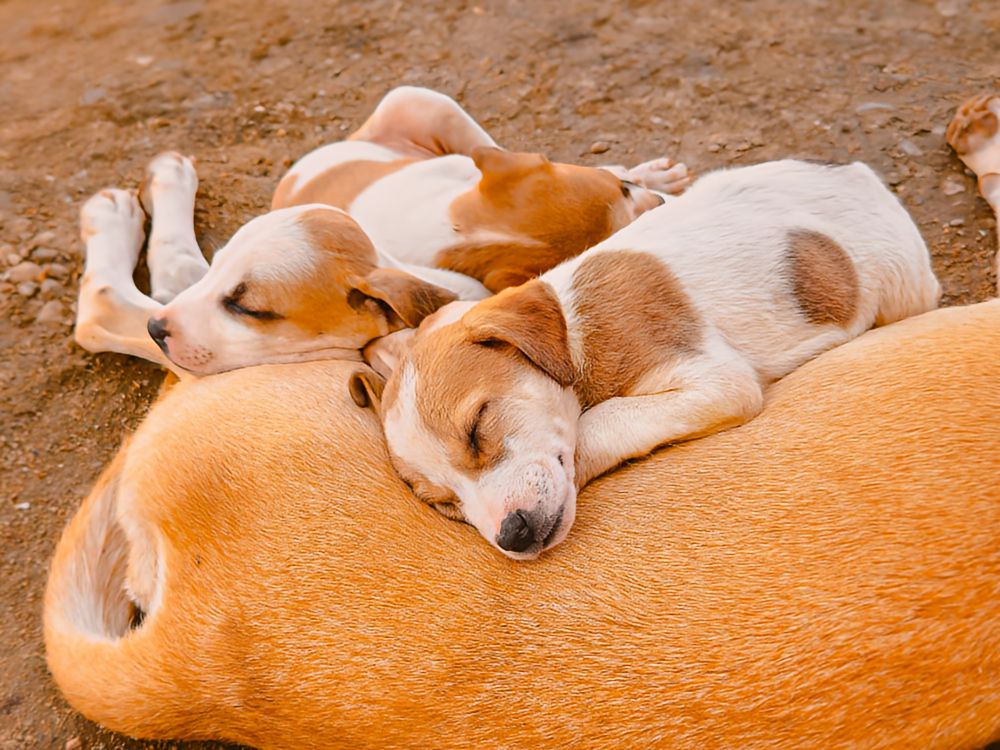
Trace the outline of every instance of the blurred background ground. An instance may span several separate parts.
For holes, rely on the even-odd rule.
[[[456,97],[504,145],[581,163],[637,162],[667,153],[700,171],[788,156],[839,162],[862,159],[882,173],[915,217],[933,252],[948,304],[978,301],[991,296],[995,222],[971,179],[944,144],[943,132],[956,104],[976,92],[1000,89],[1000,7],[995,0],[761,1],[753,2],[561,0],[518,3],[372,0],[363,2],[196,0],[6,0],[0,4],[0,440],[0,749],[173,747],[171,743],[131,742],[98,729],[70,711],[47,676],[39,618],[47,563],[62,527],[124,435],[142,418],[163,376],[155,367],[114,355],[91,356],[72,344],[70,324],[80,267],[77,212],[83,199],[104,185],[136,186],[148,158],[170,147],[196,155],[202,181],[196,223],[206,251],[222,245],[236,227],[267,208],[270,192],[290,160],[357,127],[385,91],[401,82],[431,86]]]

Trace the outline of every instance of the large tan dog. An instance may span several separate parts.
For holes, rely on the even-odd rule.
[[[389,466],[375,416],[352,405],[347,392],[350,362],[322,362],[252,368],[175,386],[109,468],[64,534],[55,556],[45,603],[45,636],[51,672],[74,708],[112,729],[143,737],[221,738],[268,748],[523,747],[546,748],[977,748],[1000,736],[1000,495],[997,478],[1000,433],[1000,301],[934,312],[877,330],[807,364],[771,389],[762,415],[740,428],[670,449],[595,482],[582,493],[576,531],[557,553],[533,563],[515,563],[478,542],[474,530],[440,516],[411,497]]]

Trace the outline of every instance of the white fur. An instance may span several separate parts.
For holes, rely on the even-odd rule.
[[[498,398],[492,408],[501,408],[508,417],[510,429],[504,440],[506,449],[521,460],[504,461],[475,480],[451,465],[445,445],[427,426],[416,405],[420,375],[411,363],[405,363],[400,374],[398,396],[383,416],[388,447],[392,455],[405,457],[407,463],[420,467],[421,476],[437,485],[447,488],[455,495],[466,518],[495,548],[515,559],[529,559],[537,555],[540,548],[524,553],[505,551],[497,545],[496,539],[505,517],[518,509],[540,513],[549,520],[552,536],[549,547],[564,539],[575,518],[575,499],[572,454],[575,441],[579,407],[573,395],[539,373],[512,386],[512,392],[501,402]],[[468,402],[460,407],[455,417],[474,410],[480,398],[472,393]],[[537,429],[537,406],[545,403],[547,418],[546,429]],[[432,322],[435,327],[452,323],[454,316],[446,316]]]
[[[153,220],[147,252],[150,275],[151,296],[158,302],[167,303],[183,290],[195,283],[208,271],[208,265],[196,241],[193,222],[195,199],[198,186],[198,178],[191,160],[175,152],[166,152],[157,156],[148,166],[144,198]]]
[[[285,179],[295,176],[294,188],[299,191],[314,178],[335,167],[349,162],[360,161],[391,162],[404,157],[399,152],[381,145],[365,141],[356,140],[339,142],[322,146],[308,153],[297,161],[286,174]]]
[[[294,343],[268,338],[221,314],[221,294],[236,285],[251,268],[258,277],[286,278],[301,271],[310,261],[308,249],[290,214],[258,218],[248,224],[216,255],[210,272],[193,235],[193,210],[198,181],[192,160],[173,152],[161,154],[150,163],[144,201],[153,218],[149,247],[152,299],[138,291],[130,277],[141,240],[141,211],[137,227],[131,199],[109,210],[119,218],[98,223],[104,229],[88,240],[88,267],[125,254],[129,259],[111,264],[117,269],[90,275],[94,283],[82,287],[77,339],[91,351],[111,350],[141,356],[167,366],[181,377],[265,362],[294,361],[325,356],[357,358],[356,347],[346,350],[337,340]],[[432,266],[439,252],[459,241],[509,240],[483,232],[459,237],[451,221],[451,207],[456,197],[476,187],[481,175],[469,155],[476,146],[497,146],[490,136],[448,96],[417,87],[401,87],[389,92],[353,140],[322,146],[300,159],[289,171],[293,192],[331,168],[356,161],[388,162],[415,156],[424,157],[372,183],[349,205],[349,212],[373,241],[380,266],[398,269],[454,292],[462,300],[480,300],[489,294],[477,280]],[[682,190],[689,178],[685,167],[660,158],[624,172],[633,180],[652,189]],[[170,317],[182,322],[171,327],[169,351],[178,361],[166,358],[145,332],[148,319],[162,310],[157,303],[170,303]],[[107,208],[97,199],[84,210],[84,222]],[[454,153],[439,157],[442,148]],[[181,341],[181,324],[187,341]]]
[[[782,376],[820,352],[852,338],[873,325],[886,323],[935,308],[940,291],[924,242],[908,214],[869,168],[859,163],[844,167],[825,167],[794,161],[782,161],[707,175],[681,197],[647,213],[594,248],[541,276],[559,298],[567,323],[571,353],[580,369],[585,367],[573,274],[595,255],[620,251],[645,252],[658,258],[674,276],[702,322],[701,340],[695,352],[664,351],[661,364],[644,373],[628,394],[596,404],[582,414],[573,389],[560,389],[572,397],[573,407],[567,415],[564,404],[538,386],[538,380],[557,385],[536,369],[525,370],[524,382],[506,383],[503,392],[477,395],[477,399],[516,399],[520,406],[517,418],[504,423],[505,451],[497,466],[472,484],[445,466],[448,458],[434,448],[443,442],[433,434],[418,443],[396,437],[424,422],[415,405],[421,373],[407,373],[409,388],[401,393],[384,423],[390,449],[420,473],[429,468],[460,496],[465,514],[493,544],[498,522],[511,507],[527,507],[542,500],[528,492],[511,504],[526,468],[543,463],[552,455],[544,437],[566,432],[557,426],[565,419],[578,419],[575,443],[576,471],[552,476],[551,496],[566,496],[567,507],[574,507],[574,487],[630,458],[644,455],[658,446],[714,432],[753,417],[763,405],[762,385]],[[787,252],[789,231],[804,229],[824,233],[844,249],[857,271],[860,289],[854,318],[844,326],[814,324],[804,316],[792,290]],[[506,492],[497,489],[498,477],[508,483]],[[433,338],[414,337],[416,347]],[[447,363],[459,370],[467,363]]]
[[[463,239],[455,230],[450,215],[451,205],[458,196],[475,188],[481,178],[481,174],[469,156],[449,155],[416,162],[378,180],[358,195],[349,207],[350,214],[357,220],[378,250],[388,254],[402,262],[430,267],[439,252]]]

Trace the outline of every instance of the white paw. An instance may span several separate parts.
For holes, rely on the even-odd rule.
[[[959,107],[946,132],[946,140],[966,165],[980,177],[989,174],[1000,173],[1000,96],[984,94],[968,100]]]
[[[680,194],[692,183],[693,175],[683,163],[676,163],[665,157],[646,162],[628,170],[628,179],[645,188],[669,194]]]
[[[168,151],[158,155],[147,165],[146,176],[141,191],[141,198],[144,206],[152,213],[154,195],[163,192],[182,192],[190,195],[192,200],[197,191],[198,185],[198,179],[193,160],[189,157],[173,151]]]
[[[81,235],[85,242],[96,235],[111,235],[127,240],[135,249],[142,245],[144,238],[144,226],[145,216],[134,193],[120,189],[109,188],[100,191],[85,202],[80,211]]]
[[[151,272],[151,286],[153,290],[151,295],[158,303],[167,304],[181,292],[193,285],[203,277],[207,271],[207,265],[203,259],[194,257],[184,254],[178,254],[156,263]]]

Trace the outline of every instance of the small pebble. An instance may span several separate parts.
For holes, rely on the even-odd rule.
[[[65,750],[81,750],[82,744],[80,739],[78,736],[70,739],[65,743]]]
[[[923,154],[923,151],[914,143],[908,139],[904,139],[899,144],[900,149],[908,156],[919,156]]]
[[[30,281],[19,283],[16,289],[18,294],[24,297],[30,297],[37,293],[38,289],[38,284]]]
[[[605,141],[595,141],[590,147],[589,151],[593,154],[601,154],[607,152],[610,148],[610,144]]]
[[[867,112],[881,110],[891,110],[895,108],[892,105],[881,102],[865,102],[858,106],[855,110],[857,114],[863,114]]]
[[[29,261],[23,261],[10,269],[7,273],[9,279],[16,283],[38,280],[42,273],[42,267],[36,263]]]
[[[36,262],[43,263],[54,261],[59,255],[58,251],[50,248],[40,247],[32,251],[32,257]]]
[[[69,270],[65,265],[57,263],[49,263],[44,268],[48,276],[59,279],[66,278],[69,274]]]
[[[942,184],[942,192],[947,196],[952,196],[964,192],[965,188],[964,184],[954,179],[946,179]]]
[[[47,230],[36,235],[32,241],[33,246],[37,247],[43,245],[49,245],[55,240],[56,236],[55,231]]]
[[[947,18],[953,17],[959,13],[960,9],[958,3],[951,0],[945,0],[935,4],[935,8],[940,15]]]
[[[14,506],[16,510],[20,510],[22,511],[27,510],[31,507],[29,502],[22,502],[18,503]],[[79,741],[76,746],[79,747]],[[68,748],[68,742],[67,745]]]
[[[15,253],[10,253],[6,255],[6,261],[9,266],[14,266],[21,262],[23,259],[21,256]]]
[[[43,305],[36,317],[36,322],[45,323],[62,323],[64,315],[64,309],[62,303],[56,300],[51,300]]]
[[[40,287],[41,296],[45,299],[53,299],[62,295],[64,290],[62,285],[58,281],[48,278],[41,282]]]
[[[949,221],[949,226],[954,227],[958,227],[963,226],[965,222],[963,218],[956,218]]]

